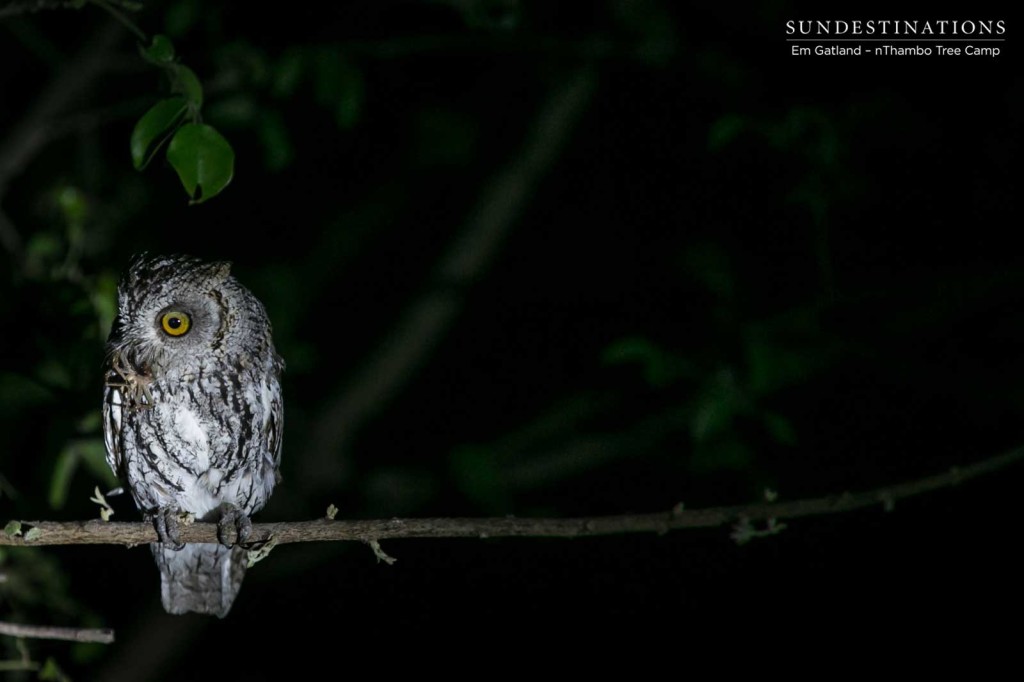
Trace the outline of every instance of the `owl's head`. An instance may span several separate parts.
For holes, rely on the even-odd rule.
[[[175,370],[196,370],[206,363],[232,356],[275,356],[270,339],[270,326],[264,308],[254,296],[231,276],[229,262],[207,262],[188,256],[153,256],[144,253],[135,257],[118,284],[118,312],[107,345],[108,353],[117,353],[137,370],[151,372],[156,375]]]

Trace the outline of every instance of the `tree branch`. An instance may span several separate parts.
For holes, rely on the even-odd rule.
[[[574,518],[445,518],[366,520],[319,520],[254,524],[250,543],[273,541],[277,544],[330,541],[374,541],[403,538],[583,537],[627,533],[650,532],[662,533],[683,528],[712,528],[727,524],[772,520],[838,513],[874,506],[889,510],[896,501],[948,487],[1003,468],[1024,458],[1024,447],[963,467],[902,484],[865,491],[791,501],[684,510],[680,504],[669,512]],[[147,523],[116,523],[92,520],[67,522],[33,521],[21,522],[22,535],[0,534],[0,545],[32,546],[47,545],[102,544],[136,545],[158,541],[153,526]],[[180,528],[181,541],[193,543],[217,543],[217,525],[213,523],[196,523]],[[32,530],[31,539],[26,539],[27,530]]]
[[[8,134],[0,143],[0,204],[4,198],[11,180],[19,175],[39,152],[51,139],[51,127],[56,116],[66,109],[73,101],[89,89],[94,81],[103,72],[104,58],[115,45],[124,30],[114,23],[109,23],[98,30],[96,34],[74,58],[68,60],[66,65],[41,93],[19,124],[13,127]],[[0,245],[12,255],[16,264],[20,264],[22,258],[23,240],[7,217],[0,214]]]
[[[29,109],[20,124],[12,128],[0,146],[0,197],[10,180],[21,172],[49,139],[50,126],[56,116],[91,86],[94,80],[102,73],[105,56],[114,46],[124,30],[115,23],[107,23],[87,43],[80,53],[67,61],[67,65],[48,85]]]
[[[44,10],[53,9],[68,9],[73,7],[75,3],[71,0],[27,0],[20,2],[12,2],[1,8],[0,9],[0,20],[25,14],[34,13]]]
[[[301,474],[305,488],[315,490],[337,482],[337,453],[346,451],[355,433],[399,393],[434,350],[462,309],[468,285],[479,279],[500,251],[505,238],[525,208],[534,189],[554,163],[586,109],[596,88],[597,73],[587,65],[576,70],[549,95],[519,153],[498,172],[485,187],[463,230],[439,261],[433,274],[436,286],[429,286],[411,303],[343,391],[328,400],[311,434],[311,453]]]
[[[0,621],[0,634],[16,637],[60,640],[109,644],[114,642],[114,631],[110,629],[99,629],[39,626],[19,624]]]

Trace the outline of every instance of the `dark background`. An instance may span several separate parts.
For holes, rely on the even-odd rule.
[[[54,111],[45,106],[112,22],[98,6],[0,15],[0,206],[7,223],[0,283],[0,505],[4,518],[76,519],[96,517],[93,486],[109,487],[98,445],[101,365],[117,275],[137,251],[178,252],[234,261],[233,273],[265,302],[287,364],[284,482],[256,521],[314,519],[335,503],[341,517],[602,515],[757,502],[769,487],[786,500],[874,488],[965,466],[1021,444],[1024,255],[1018,247],[1021,72],[1011,21],[999,57],[792,57],[785,42],[784,21],[799,18],[1004,18],[981,4],[850,10],[772,1],[740,12],[725,3],[461,1],[216,6],[182,0],[152,3],[131,17],[147,33],[166,33],[205,86],[204,120],[224,132],[238,155],[235,178],[223,194],[194,207],[161,157],[142,174],[132,170],[127,145],[134,121],[168,89],[123,30],[98,55],[102,66]],[[837,622],[836,632],[893,613],[900,624],[965,623],[1021,607],[1016,551],[1020,467],[894,506],[792,521],[782,534],[738,546],[724,528],[585,540],[401,540],[382,543],[398,563],[378,566],[368,547],[344,544],[284,546],[252,570],[227,620],[162,614],[157,573],[148,551],[107,546],[3,550],[2,618],[10,621],[116,628],[115,646],[30,642],[32,660],[52,659],[75,679],[266,678],[420,638],[456,647],[479,636],[508,644],[596,636],[617,638],[628,654],[643,633],[771,631],[774,624]],[[120,498],[115,520],[138,518],[129,500]],[[32,132],[45,141],[19,157]],[[477,265],[448,268],[454,253]],[[8,637],[6,658],[20,656]]]

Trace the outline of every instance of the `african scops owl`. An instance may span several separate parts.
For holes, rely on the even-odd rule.
[[[229,273],[230,262],[206,262],[186,256],[161,257],[144,254],[135,257],[118,284],[118,312],[108,341],[103,409],[103,421],[108,464],[127,486],[143,515],[154,523],[161,542],[150,545],[161,574],[162,605],[170,613],[198,612],[226,616],[238,592],[247,566],[247,550],[231,542],[243,542],[252,529],[248,516],[263,507],[279,479],[283,409],[279,378],[284,366],[272,343],[271,326],[262,303]],[[221,544],[180,544],[177,531],[184,512],[198,520],[217,522]]]

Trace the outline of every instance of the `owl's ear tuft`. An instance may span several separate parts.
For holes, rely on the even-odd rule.
[[[227,278],[230,274],[230,270],[232,265],[232,261],[216,261],[205,266],[208,276],[215,280],[222,280]]]

